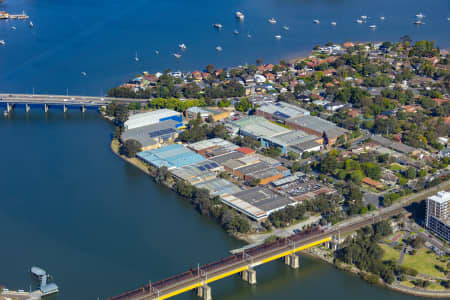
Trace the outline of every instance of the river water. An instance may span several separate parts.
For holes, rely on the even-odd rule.
[[[72,300],[106,298],[140,286],[151,280],[155,281],[228,255],[228,250],[239,247],[242,243],[231,238],[213,221],[198,214],[189,203],[166,188],[153,183],[148,176],[115,156],[109,148],[109,144],[113,127],[92,110],[83,114],[75,109],[65,114],[61,111],[52,110],[47,114],[35,108],[27,115],[23,108],[18,107],[11,117],[0,117],[1,156],[0,171],[0,284],[13,289],[28,289],[32,281],[27,272],[32,265],[39,265],[50,273],[61,289],[57,299]],[[257,268],[258,285],[250,287],[236,276],[212,284],[214,299],[355,299],[413,299],[414,297],[397,294],[388,290],[371,286],[353,275],[334,269],[331,265],[304,257],[299,270],[291,270],[280,262],[274,262]],[[191,293],[185,293],[176,299],[198,299]]]
[[[33,29],[29,28],[28,21],[12,20],[0,20],[0,40],[5,40],[6,46],[0,48],[0,92],[47,93],[100,96],[109,88],[133,77],[136,73],[144,71],[156,72],[168,69],[190,71],[203,68],[210,63],[222,67],[255,62],[259,57],[265,62],[277,63],[281,58],[290,58],[309,52],[314,45],[349,40],[377,41],[396,40],[407,33],[414,39],[434,39],[440,47],[450,47],[450,22],[446,20],[450,15],[450,2],[446,0],[423,1],[419,0],[235,0],[220,1],[200,0],[191,1],[183,0],[135,0],[131,1],[115,0],[5,0],[0,6],[0,11],[5,10],[11,13],[21,13],[24,9],[35,25]],[[171,55],[180,51],[177,46],[184,42],[188,48],[179,61]],[[418,27],[412,24],[420,11],[425,15],[425,25]],[[238,9],[246,15],[244,24],[236,21],[234,14]],[[356,24],[356,19],[363,14],[369,16],[367,24]],[[220,33],[212,27],[213,23],[223,23],[223,29]],[[276,25],[270,25],[267,21],[272,16],[279,21]],[[219,54],[215,49],[219,44],[224,49]],[[368,25],[378,25],[375,31],[369,30]],[[282,28],[285,24],[291,28],[287,33]],[[140,59],[138,64],[134,59],[136,51]],[[281,40],[276,41],[274,35],[282,35]],[[314,18],[322,22],[318,25],[313,24]],[[329,25],[333,21],[338,22],[336,27]],[[237,36],[232,33],[235,29],[241,33]],[[80,72],[86,72],[87,76],[83,77]],[[248,33],[252,35],[251,39],[246,38]],[[156,48],[161,53],[155,56]]]

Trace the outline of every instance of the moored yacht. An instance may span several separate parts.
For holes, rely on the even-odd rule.
[[[358,24],[362,24],[363,22],[361,19],[357,19],[356,21]]]
[[[416,17],[416,18],[421,19],[423,19],[425,17],[421,12],[417,14]]]
[[[187,46],[183,43],[181,44],[179,44],[179,48],[184,51],[185,49],[186,51]]]
[[[289,26],[283,26],[283,28],[285,31],[289,31],[290,30]]]
[[[314,20],[313,21],[314,24],[319,24],[320,22],[320,21],[316,19]]]
[[[213,25],[214,27],[220,30],[220,28],[221,30],[223,26],[221,25],[223,24],[217,23]]]
[[[237,11],[235,15],[237,19],[241,20],[242,22],[245,18],[245,15],[239,11]]]
[[[365,19],[366,21],[368,17],[365,15],[361,16],[360,18],[365,21]]]
[[[5,44],[7,43],[3,40],[0,40],[0,44],[3,46],[7,45]]]
[[[281,35],[275,35],[275,39],[280,40],[282,38]]]
[[[337,23],[333,21],[332,23],[331,21],[331,24],[332,26],[336,26],[337,24]]]
[[[267,21],[272,24],[276,24],[277,22],[277,20],[276,19],[272,17],[272,18]]]
[[[235,29],[233,33],[236,35],[238,35],[240,33],[236,30]]]
[[[370,25],[369,28],[374,30],[378,27],[376,25]]]
[[[178,59],[181,58],[181,54],[175,53],[174,52],[173,56]]]
[[[221,46],[217,46],[216,49],[216,51],[221,52],[223,50]]]
[[[382,16],[381,15],[380,20],[384,21],[382,20],[385,20],[385,18],[386,17]]]
[[[420,20],[417,20],[413,23],[416,25],[424,25],[425,23],[424,22]]]

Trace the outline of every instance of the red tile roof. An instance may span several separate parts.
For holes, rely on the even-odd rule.
[[[247,147],[239,147],[241,148],[237,148],[236,150],[242,153],[247,154],[251,154],[256,152],[252,149]]]

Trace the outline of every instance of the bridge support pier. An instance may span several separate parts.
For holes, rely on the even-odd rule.
[[[212,300],[212,298],[211,287],[207,285],[204,285],[197,288],[197,296],[201,297],[204,300]]]
[[[44,104],[44,112],[47,113],[49,109],[49,105],[48,104]]]
[[[29,112],[30,110],[30,105],[29,104],[25,104],[25,108],[26,112]]]
[[[81,107],[81,111],[84,113],[86,110],[85,106],[83,104]]]
[[[64,103],[63,107],[63,111],[64,113],[67,112],[67,107]]]
[[[247,282],[251,285],[257,284],[256,283],[256,271],[253,269],[249,268],[248,270],[244,270],[242,273],[242,279]]]
[[[6,105],[7,105],[6,109],[7,113],[9,113],[13,111],[14,105],[14,104],[7,103]]]
[[[285,259],[285,264],[290,266],[293,269],[298,269],[300,266],[300,258],[299,256],[295,254],[293,254],[285,256],[284,261]]]

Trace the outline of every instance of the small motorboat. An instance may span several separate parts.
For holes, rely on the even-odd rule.
[[[289,31],[290,30],[289,26],[283,26],[283,28],[285,31]]]
[[[34,25],[32,21],[30,21],[29,24],[30,28],[33,28],[34,26]]]
[[[360,18],[365,21],[365,19],[366,21],[368,17],[365,15],[361,16]]]
[[[416,18],[421,19],[423,19],[425,17],[421,12],[417,14],[416,17]]]
[[[425,23],[424,22],[420,20],[417,20],[413,23],[416,25],[424,25]]]
[[[87,77],[87,73],[85,72],[81,72],[81,75],[85,77],[86,75]]]
[[[384,15],[383,17],[382,15],[380,18],[381,21],[384,21],[385,19]]]
[[[316,24],[320,24],[320,21],[316,19],[312,21],[314,22],[312,23]]]
[[[246,36],[250,39],[252,38],[252,35],[250,33]]]
[[[218,23],[217,23],[213,25],[215,29],[216,28],[220,30],[223,28],[222,24]]]
[[[281,35],[275,35],[275,39],[280,40],[282,38]]]
[[[362,24],[363,22],[361,19],[357,19],[356,21],[358,24]]]
[[[337,23],[333,21],[332,23],[331,21],[331,24],[332,26],[336,26],[337,24]]]
[[[236,35],[238,35],[240,33],[236,30],[235,29],[233,33]]]
[[[179,48],[183,51],[185,51],[187,48],[187,46],[183,43],[179,45]]]
[[[369,28],[373,30],[374,30],[378,27],[375,25],[370,25]]]
[[[12,30],[16,30],[16,27],[14,26],[11,27]]]
[[[216,51],[221,52],[223,50],[221,46],[217,46],[216,49]]]
[[[0,44],[3,46],[7,45],[5,44],[7,43],[3,40],[0,40]]]
[[[177,53],[174,53],[173,56],[178,59],[181,58],[182,55]]]
[[[272,17],[272,18],[267,21],[271,24],[276,24],[277,22],[277,20],[276,19]]]
[[[235,14],[236,18],[240,20],[241,21],[243,21],[245,19],[245,15],[239,11],[238,10]]]
[[[155,50],[155,54],[158,55],[159,55],[159,51],[157,50]]]

